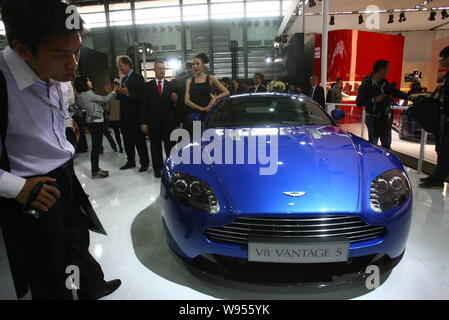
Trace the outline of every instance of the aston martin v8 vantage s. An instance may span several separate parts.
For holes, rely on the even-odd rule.
[[[393,267],[401,258],[404,252],[412,215],[412,192],[408,176],[402,164],[394,154],[343,130],[335,121],[344,117],[344,112],[336,109],[330,116],[307,96],[272,93],[240,95],[217,102],[204,121],[197,125],[201,135],[174,149],[166,162],[162,173],[161,194],[161,206],[163,222],[169,245],[182,260],[197,265],[204,265],[228,275],[243,269],[249,273],[262,266],[267,274],[272,273],[271,266],[297,268],[312,266],[311,273],[326,265],[342,274],[341,268],[357,265],[356,272],[371,264]]]

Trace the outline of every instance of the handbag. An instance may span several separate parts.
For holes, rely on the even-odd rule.
[[[408,109],[412,118],[415,121],[427,132],[435,134],[441,132],[441,116],[443,104],[437,95],[439,89],[436,89],[432,95],[428,97],[420,97],[415,101],[413,106]]]

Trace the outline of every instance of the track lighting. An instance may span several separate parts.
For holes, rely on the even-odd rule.
[[[405,13],[403,12],[401,12],[399,18],[400,16],[399,21],[401,23],[407,21],[406,16],[405,18]]]
[[[430,13],[430,15],[428,19],[430,21],[434,21],[436,20],[435,16],[436,17],[437,12],[433,11]]]
[[[358,23],[359,25],[364,23],[364,19],[362,14],[360,14],[358,18]]]
[[[309,0],[309,8],[311,8],[315,6],[316,6],[316,2],[313,0]]]
[[[448,14],[446,9],[444,9],[441,13],[442,18],[443,20],[447,18],[449,18],[449,14]]]
[[[390,24],[394,23],[394,14],[392,13],[390,13],[388,22],[386,23]]]
[[[331,25],[335,25],[335,18],[333,15],[330,17],[330,21],[329,24]]]

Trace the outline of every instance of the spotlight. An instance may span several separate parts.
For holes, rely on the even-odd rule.
[[[390,24],[394,23],[394,14],[392,13],[390,13],[388,22],[386,23]]]
[[[268,65],[269,64],[273,63],[273,57],[269,56],[265,57],[265,61]]]
[[[400,16],[399,21],[401,23],[407,21],[406,16],[405,18],[405,13],[403,12],[402,11],[400,15],[399,18]]]
[[[362,14],[360,14],[358,18],[358,23],[359,25],[364,23],[364,19]]]
[[[313,0],[309,0],[309,8],[311,8],[315,6],[316,6],[316,2]]]
[[[441,13],[442,18],[443,20],[447,18],[449,18],[449,14],[448,14],[446,9],[444,9]]]
[[[335,18],[333,15],[330,17],[330,21],[329,24],[331,25],[335,25]]]
[[[430,13],[429,19],[428,17],[428,21],[434,21],[436,20],[435,16],[436,17],[437,12],[433,11]]]

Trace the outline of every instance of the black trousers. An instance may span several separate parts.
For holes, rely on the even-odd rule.
[[[140,129],[140,125],[135,123],[129,123],[122,121],[122,132],[123,134],[125,151],[127,155],[127,163],[133,165],[136,163],[135,158],[135,152],[136,148],[140,159],[140,163],[142,167],[149,167],[149,155],[144,133]]]
[[[433,176],[435,180],[443,182],[446,180],[448,183],[449,175],[449,123],[447,123],[445,128],[443,132],[436,134],[436,143],[437,161],[437,165]]]
[[[168,157],[172,148],[176,142],[170,140],[171,130],[150,130],[149,139],[150,137],[150,142],[152,163],[153,169],[155,173],[160,173],[162,169],[163,165],[162,142],[164,145],[165,153],[166,157]]]
[[[72,115],[72,117],[75,121],[79,129],[80,133],[80,137],[76,147],[76,152],[85,151],[89,150],[88,149],[87,140],[85,134],[85,126],[84,122],[81,117],[76,114]]]
[[[117,145],[113,138],[112,137],[111,132],[109,130],[108,123],[106,122],[104,122],[104,127],[103,125],[104,131],[104,135],[108,141],[111,147],[114,151],[117,151]],[[102,145],[101,150],[103,150],[103,146]]]
[[[99,157],[101,150],[102,146],[102,142],[104,131],[104,123],[98,123],[92,122],[94,123],[88,123],[87,126],[91,135],[92,144],[91,151],[91,170],[92,174],[93,174],[99,171]]]
[[[391,149],[392,136],[391,133],[391,128],[389,125],[389,121],[386,117],[381,119],[367,115],[365,121],[368,130],[369,140],[372,144],[377,145],[380,138],[382,147],[387,149]]]
[[[121,134],[120,125],[120,121],[110,121],[109,124],[109,126],[113,129],[115,137],[116,142],[119,147],[120,151],[121,150],[123,149],[122,144]]]
[[[21,282],[27,283],[31,291],[32,299],[72,299],[72,291],[67,288],[66,281],[71,273],[66,273],[67,267],[74,266],[80,270],[80,285],[79,296],[89,296],[105,287],[104,275],[100,266],[88,251],[90,242],[89,233],[84,221],[84,218],[79,208],[78,195],[73,183],[76,178],[73,170],[73,166],[70,161],[64,168],[60,168],[47,175],[57,179],[58,188],[61,192],[61,197],[54,206],[39,219],[24,215],[18,203],[13,200],[2,200],[6,205],[6,209],[2,218],[2,226],[5,237],[5,242],[10,258],[11,268],[16,285]],[[24,294],[23,290],[19,296]]]

